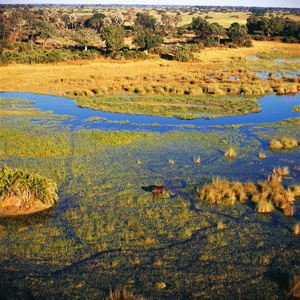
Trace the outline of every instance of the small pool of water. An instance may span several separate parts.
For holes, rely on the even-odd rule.
[[[34,107],[46,111],[53,111],[53,114],[73,116],[72,121],[68,120],[66,122],[75,127],[80,126],[87,128],[100,128],[122,130],[143,130],[163,132],[169,131],[179,126],[196,129],[195,127],[217,126],[247,124],[270,123],[275,122],[290,118],[299,116],[299,113],[292,113],[293,106],[300,105],[300,95],[298,92],[295,96],[289,95],[280,96],[274,95],[267,95],[258,100],[262,110],[258,113],[251,113],[247,115],[227,116],[209,119],[201,118],[190,120],[181,120],[174,117],[171,118],[145,115],[125,114],[113,113],[77,107],[73,100],[62,97],[27,93],[15,92],[0,92],[0,97],[5,98],[14,98],[25,99],[33,102]],[[97,117],[103,120],[98,122],[88,122],[87,119]],[[123,124],[117,123],[122,121]]]

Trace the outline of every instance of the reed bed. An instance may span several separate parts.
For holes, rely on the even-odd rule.
[[[297,140],[289,138],[283,138],[280,140],[272,140],[269,145],[269,148],[274,151],[283,149],[287,149],[287,150],[295,148],[299,145],[298,144]]]
[[[276,172],[264,182],[258,182],[257,186],[250,182],[249,182],[244,185],[238,182],[233,182],[231,183],[226,180],[221,180],[218,178],[214,179],[211,184],[206,184],[201,190],[197,189],[195,197],[200,200],[212,203],[231,205],[234,205],[237,200],[240,202],[244,202],[249,199],[256,204],[256,210],[261,213],[269,213],[276,207],[282,210],[285,215],[290,216],[294,214],[295,209],[294,205],[295,197],[299,195],[298,186],[291,189],[285,190],[282,185],[282,178],[278,174],[276,168]]]

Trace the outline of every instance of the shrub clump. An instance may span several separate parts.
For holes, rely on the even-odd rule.
[[[181,49],[177,49],[174,53],[174,58],[175,60],[183,62],[187,62],[193,59],[194,59],[193,53],[189,50],[184,48],[179,48]]]
[[[253,42],[250,40],[246,40],[243,44],[243,46],[248,47],[253,47]]]
[[[10,212],[14,213],[18,213],[18,211],[30,210],[33,206],[41,205],[38,207],[48,206],[52,206],[57,203],[58,197],[56,192],[57,188],[56,183],[37,174],[28,173],[20,169],[12,169],[5,166],[0,172],[0,212],[5,214]]]

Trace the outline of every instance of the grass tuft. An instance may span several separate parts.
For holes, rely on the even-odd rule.
[[[236,157],[237,154],[235,150],[231,147],[232,148],[230,148],[226,151],[224,155],[227,157],[233,158]]]

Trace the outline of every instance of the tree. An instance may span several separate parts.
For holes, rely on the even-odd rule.
[[[0,14],[0,40],[8,40],[9,37],[11,32],[12,26],[12,25],[7,17],[2,14],[1,16]]]
[[[127,16],[126,18],[130,25],[131,28],[132,26],[132,22],[133,18],[135,15],[135,11],[133,10],[128,10],[127,12]]]
[[[72,29],[73,31],[73,26],[74,22],[78,21],[77,20],[77,16],[74,14],[70,14],[69,17],[70,21],[72,25]]]
[[[38,19],[34,24],[34,29],[36,33],[35,34],[41,38],[43,39],[43,47],[45,47],[47,43],[47,39],[52,37],[56,32],[56,30],[53,24],[50,23],[45,20],[42,20]]]
[[[166,28],[174,24],[173,20],[173,16],[169,14],[165,13],[164,12],[161,16],[161,20],[164,25],[164,30],[168,29]]]
[[[233,43],[238,44],[243,44],[243,43],[248,37],[248,33],[247,28],[245,25],[241,25],[237,22],[233,22],[235,23],[232,23],[227,32],[227,34],[231,39]]]
[[[211,27],[209,23],[207,21],[200,17],[193,17],[191,25],[192,29],[198,37],[198,39],[206,41],[204,40],[206,40],[211,36],[213,32]]]
[[[226,29],[222,26],[215,22],[211,24],[211,27],[213,36],[217,37],[218,39],[218,43],[220,43],[220,40],[221,38],[226,36]]]
[[[11,19],[12,28],[14,32],[14,36],[16,37],[17,30],[19,30],[19,34],[21,32],[23,23],[23,14],[19,11],[12,11],[10,21]]]
[[[100,33],[104,25],[104,19],[106,18],[105,14],[99,13],[95,13],[91,18],[87,19],[85,23],[85,27],[92,28],[96,30],[97,30],[98,33]]]
[[[61,17],[61,21],[64,23],[66,28],[67,28],[69,23],[70,23],[70,19],[68,14],[63,14]]]
[[[117,13],[117,15],[116,13],[114,17],[114,21],[118,26],[119,27],[120,27],[124,24],[125,20],[122,14],[121,13]]]
[[[94,29],[90,28],[85,28],[75,33],[74,41],[76,41],[80,46],[84,46],[85,48],[84,50],[86,51],[89,45],[95,41],[97,32]]]
[[[102,29],[101,34],[102,39],[106,42],[106,47],[108,51],[112,51],[113,53],[117,52],[123,48],[124,46],[124,41],[125,33],[123,27],[118,27],[118,25],[114,23],[113,22],[110,26],[106,26]]]
[[[156,20],[153,16],[151,16],[147,13],[137,13],[136,15],[135,26],[140,26],[144,29],[148,29],[155,30],[155,26]]]
[[[133,39],[133,43],[146,50],[149,50],[150,48],[154,48],[158,46],[163,43],[163,39],[158,36],[154,35],[150,30],[143,31],[140,35]]]

